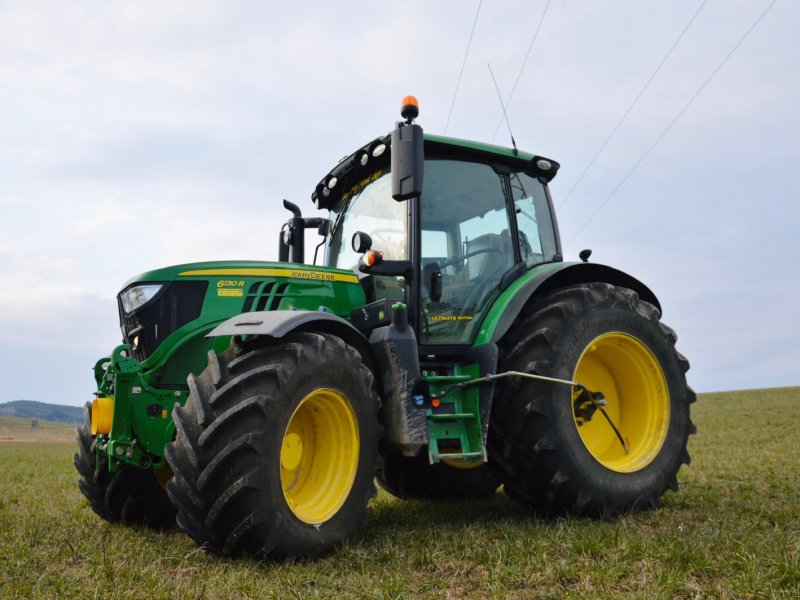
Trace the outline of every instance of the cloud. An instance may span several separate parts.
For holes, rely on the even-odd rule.
[[[417,93],[422,105],[420,122],[430,134],[443,132],[476,6],[423,2],[384,4],[361,2],[315,5],[314,11],[300,3],[142,3],[94,5],[12,1],[0,4],[0,110],[3,114],[0,165],[0,274],[7,284],[0,299],[0,351],[16,356],[3,380],[33,380],[41,362],[70,365],[51,378],[37,377],[36,396],[55,399],[69,379],[118,342],[115,295],[129,277],[165,265],[202,260],[275,258],[277,230],[288,215],[279,202],[286,197],[312,215],[309,194],[322,175],[351,149],[391,129],[402,95]],[[792,299],[798,296],[792,249],[800,213],[793,176],[800,157],[800,81],[788,75],[800,70],[795,3],[778,3],[665,138],[568,249],[570,259],[585,245],[595,249],[593,260],[612,264],[644,279],[663,300],[666,320],[681,334],[680,347],[694,363],[689,377],[701,389],[794,382],[799,346],[786,332],[793,319]],[[698,5],[650,2],[608,6],[560,1],[552,4],[508,111],[519,147],[558,159],[563,166],[551,189],[558,204]],[[571,239],[765,7],[763,1],[708,4],[628,119],[558,216],[564,241]],[[520,0],[482,7],[448,134],[489,142],[502,112],[485,63],[491,63],[504,99],[510,92],[544,5]],[[64,395],[76,400],[86,395],[77,388]],[[495,142],[508,142],[504,124]]]

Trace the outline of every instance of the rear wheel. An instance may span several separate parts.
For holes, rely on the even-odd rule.
[[[549,512],[571,511],[605,518],[626,511],[656,506],[667,489],[677,490],[677,473],[683,463],[688,464],[687,439],[696,430],[690,419],[689,406],[696,398],[684,377],[690,363],[673,348],[678,336],[660,322],[660,312],[629,289],[597,283],[566,288],[538,302],[504,343],[502,371],[513,370],[577,381],[593,392],[601,392],[607,402],[602,411],[568,386],[519,378],[504,381],[495,400],[490,431],[490,457],[502,471],[506,490],[513,499]]]
[[[209,365],[199,377],[189,377],[190,396],[184,408],[176,406],[173,414],[177,430],[176,440],[167,447],[167,458],[176,476],[168,485],[168,494],[178,509],[178,524],[199,544],[218,554],[242,554],[279,559],[322,554],[354,534],[364,520],[368,500],[375,495],[374,480],[380,429],[377,420],[379,401],[373,389],[373,378],[356,351],[339,338],[326,334],[296,333],[275,344],[251,347],[233,346],[220,355],[209,353]]]
[[[95,439],[91,433],[91,404],[87,403],[84,412],[84,424],[76,429],[78,449],[74,456],[74,464],[80,476],[78,484],[81,491],[89,501],[94,512],[107,521],[131,524],[140,524],[157,529],[161,529],[174,526],[176,512],[168,498],[164,486],[171,473],[168,466],[156,471],[140,469],[130,466],[123,466],[113,473],[109,472],[107,466],[97,469]]]
[[[433,465],[429,464],[427,451],[423,449],[417,457],[406,457],[398,452],[390,452],[384,458],[384,462],[377,479],[382,488],[397,497],[407,499],[438,500],[459,500],[489,497],[495,493],[501,483],[491,470],[488,464],[479,464],[462,461],[450,461],[438,463]]]

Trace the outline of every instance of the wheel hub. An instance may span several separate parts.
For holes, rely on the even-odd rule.
[[[290,471],[296,469],[301,461],[303,453],[303,442],[299,435],[295,433],[288,433],[284,438],[281,453],[281,464],[282,468]]]
[[[602,393],[598,392],[594,393],[589,392],[586,388],[581,387],[576,389],[574,393],[573,408],[576,422],[579,427],[585,423],[590,421],[597,410],[607,405],[607,402]]]

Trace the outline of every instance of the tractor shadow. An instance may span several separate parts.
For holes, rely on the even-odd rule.
[[[365,541],[396,533],[406,536],[434,532],[445,526],[452,532],[460,530],[466,532],[482,527],[495,530],[504,526],[517,527],[523,524],[533,526],[551,526],[565,517],[539,512],[516,503],[499,489],[494,496],[488,498],[465,500],[407,500],[396,498],[381,490],[377,499],[371,503],[368,512],[367,527],[364,533]]]

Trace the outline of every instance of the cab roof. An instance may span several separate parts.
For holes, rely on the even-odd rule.
[[[512,148],[457,138],[424,133],[425,157],[454,158],[499,163],[518,171],[523,171],[550,182],[555,176],[560,166],[555,160]],[[377,138],[362,146],[339,162],[331,171],[324,176],[313,192],[311,198],[319,209],[330,209],[338,204],[343,190],[347,190],[355,183],[380,169],[388,168],[390,152],[391,133]],[[325,189],[326,183],[330,182],[333,177],[336,181],[336,191]],[[382,144],[386,148],[376,157],[373,150]],[[366,155],[366,162],[362,161]]]

